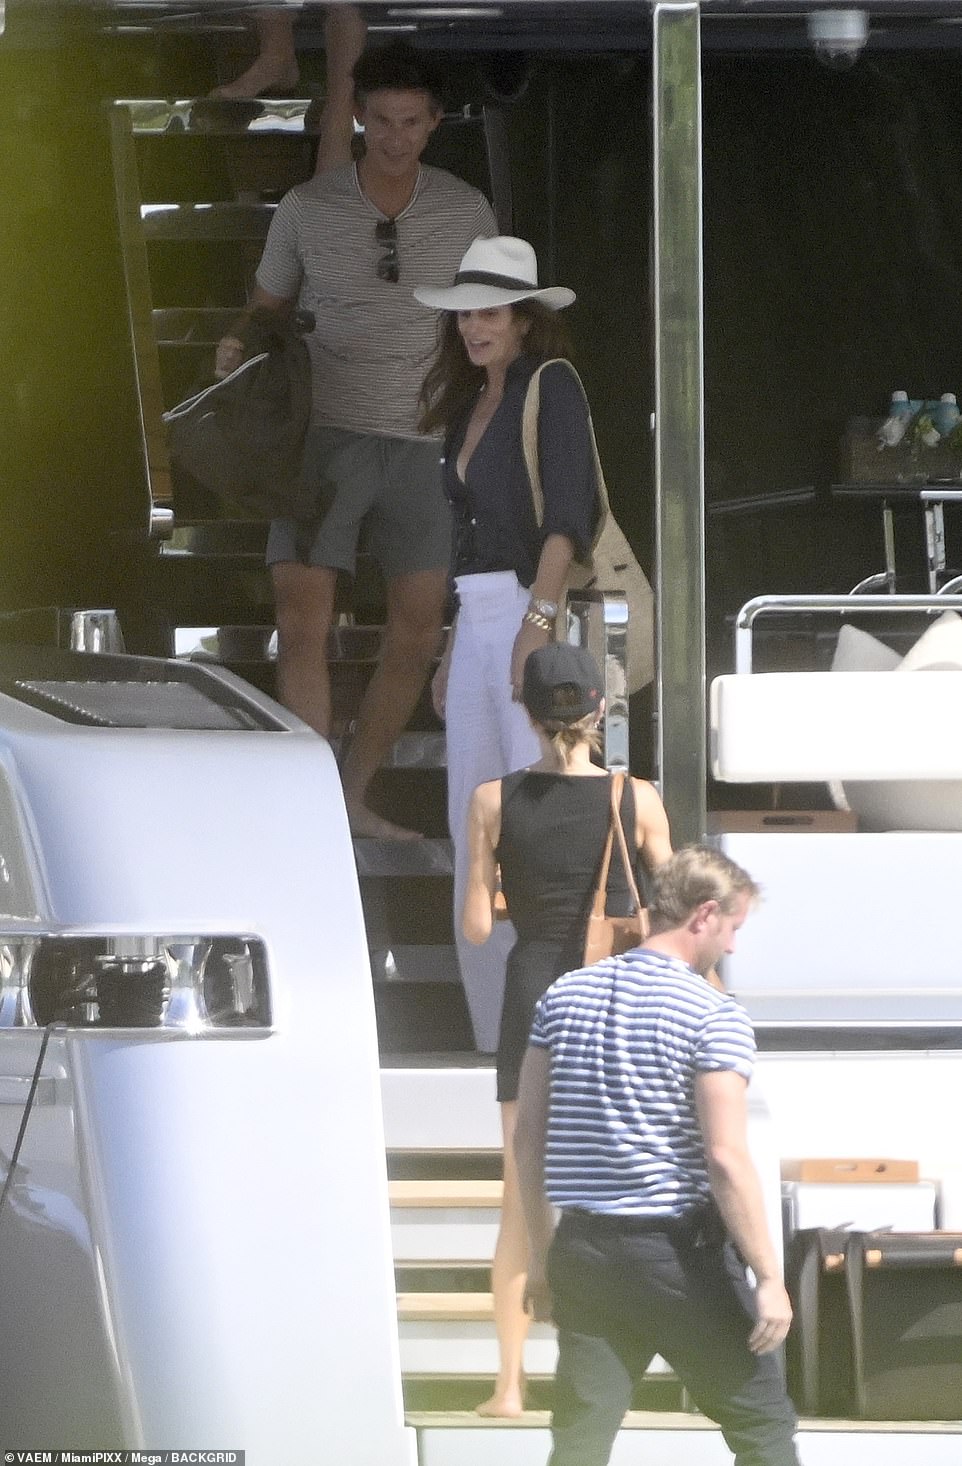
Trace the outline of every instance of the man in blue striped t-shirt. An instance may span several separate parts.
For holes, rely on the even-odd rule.
[[[739,1466],[797,1466],[794,1412],[786,1394],[778,1350],[790,1328],[791,1308],[765,1218],[760,1182],[748,1151],[746,1091],[755,1053],[753,1030],[741,1005],[709,985],[703,976],[728,951],[759,892],[748,873],[708,847],[689,846],[675,854],[654,876],[650,936],[643,947],[557,980],[538,1005],[521,1076],[515,1150],[531,1244],[527,1299],[537,1318],[554,1317],[560,1338],[550,1466],[605,1466],[637,1378],[657,1352],[669,1362],[702,1412],[718,1422]],[[562,1212],[556,1231],[551,1206]]]

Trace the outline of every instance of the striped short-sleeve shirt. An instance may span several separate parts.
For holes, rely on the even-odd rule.
[[[753,1030],[744,1009],[678,960],[644,948],[564,976],[551,986],[538,1004],[529,1043],[550,1050],[550,1102],[545,1162],[546,1193],[555,1206],[594,1212],[656,1217],[680,1216],[710,1197],[705,1151],[695,1105],[695,1078],[700,1071],[732,1070],[749,1079],[756,1053]]]
[[[492,237],[498,230],[488,200],[477,190],[446,171],[423,164],[411,203],[396,217],[398,282],[380,279],[377,266],[387,247],[374,233],[383,216],[361,191],[355,165],[346,165],[295,187],[282,198],[275,212],[257,274],[257,284],[273,294],[297,301],[316,316],[316,328],[307,338],[312,364],[314,425],[416,439],[419,387],[437,349],[438,314],[414,301],[415,286],[450,286],[467,246],[478,236]]]

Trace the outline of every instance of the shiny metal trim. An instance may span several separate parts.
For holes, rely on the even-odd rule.
[[[695,1],[681,4],[656,4],[653,13],[653,99],[655,400],[654,465],[656,521],[657,707],[656,762],[676,846],[703,837],[706,826],[707,750],[704,484],[700,5]]]
[[[605,766],[613,771],[627,772],[629,768],[629,712],[627,682],[627,655],[628,603],[623,593],[588,589],[569,594],[566,603],[566,639],[573,644],[587,647],[593,653],[602,671],[606,712],[602,725],[602,752]]]
[[[735,622],[735,674],[751,674],[753,667],[753,633],[755,623],[761,615],[813,612],[827,612],[859,615],[864,612],[942,612],[948,609],[962,610],[962,594],[901,595],[886,594],[872,595],[771,594],[753,598],[744,604],[737,614]]]
[[[181,99],[121,98],[113,105],[128,109],[134,134],[166,137],[199,136],[252,136],[281,133],[308,136],[318,135],[321,109],[317,98],[265,98],[228,100],[205,97]],[[442,124],[446,126],[477,124],[483,120],[483,109],[476,104],[466,104],[462,109],[442,115]]]
[[[40,946],[41,938],[32,934],[10,940],[0,936],[0,1029],[23,1028],[33,1028],[37,1026],[30,995],[30,979],[33,961]]]
[[[149,528],[149,535],[152,540],[167,540],[174,532],[174,512],[172,508],[153,504],[150,511]]]
[[[140,205],[141,226],[144,239],[150,242],[173,241],[259,242],[265,240],[276,206],[272,203],[238,203],[231,200],[207,203],[169,203]]]
[[[126,649],[121,625],[117,610],[105,609],[78,609],[69,613],[67,644],[70,650],[91,653],[124,653]]]
[[[173,507],[173,490],[166,432],[162,418],[164,407],[159,355],[152,325],[152,304],[148,260],[141,223],[141,204],[134,142],[129,113],[122,105],[110,109],[110,128],[113,171],[132,358],[138,398],[141,440],[146,477],[147,502],[144,529],[150,536],[154,509],[158,505]]]
[[[216,933],[210,935],[100,934],[89,932],[0,930],[0,1031],[40,1027],[30,991],[33,966],[44,943],[65,945],[71,962],[77,961],[76,945],[86,944],[84,965],[72,969],[60,995],[60,1002],[69,1001],[68,1016],[57,1022],[72,1034],[138,1031],[160,1036],[258,1037],[273,1031],[270,963],[263,939],[248,934]],[[97,1012],[97,1002],[107,1000],[103,984],[105,974],[118,975],[131,983],[155,981],[155,994],[148,994],[148,1005],[153,1005],[147,1018],[134,1002],[128,1015],[116,1008],[120,1022]],[[208,1012],[204,970],[216,943],[226,940],[242,950],[217,952],[230,974],[232,994],[229,1004]],[[219,1000],[224,997],[223,990],[214,989]]]
[[[165,946],[171,971],[169,994],[165,1003],[163,1020],[164,1026],[180,1028],[192,1033],[198,1033],[211,1026],[211,1020],[205,1003],[202,980],[198,981],[198,972],[201,976],[212,947],[211,939],[193,939],[183,942],[170,942]],[[253,997],[253,979],[249,984]],[[239,970],[233,965],[232,972]]]

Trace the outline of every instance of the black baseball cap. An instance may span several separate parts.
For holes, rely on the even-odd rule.
[[[598,711],[603,697],[601,676],[596,660],[586,648],[562,642],[550,644],[531,653],[525,662],[523,678],[523,702],[530,715],[539,723],[558,722],[572,724]]]

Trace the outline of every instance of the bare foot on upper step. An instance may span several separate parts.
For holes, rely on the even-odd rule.
[[[244,73],[232,82],[215,87],[210,94],[212,98],[226,100],[243,100],[256,98],[268,90],[288,92],[298,84],[299,70],[296,60],[292,57],[261,54]]]
[[[476,1407],[476,1413],[485,1418],[495,1418],[512,1419],[520,1417],[524,1410],[522,1392],[517,1388],[502,1390],[496,1389],[490,1398]]]

